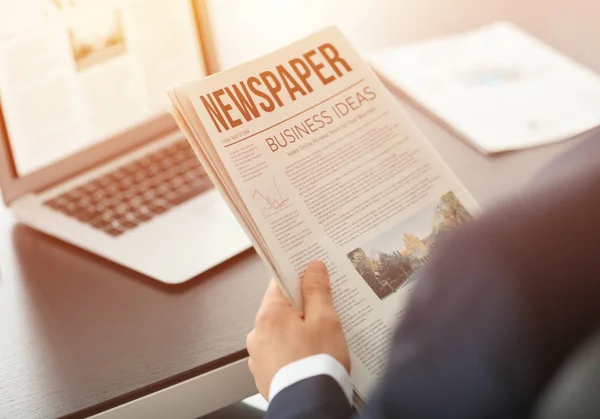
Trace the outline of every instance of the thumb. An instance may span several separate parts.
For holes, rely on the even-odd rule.
[[[308,264],[302,280],[302,289],[304,308],[304,315],[306,319],[313,317],[317,317],[325,311],[333,310],[333,306],[330,281],[328,271],[326,266],[323,262],[317,261],[313,261]]]

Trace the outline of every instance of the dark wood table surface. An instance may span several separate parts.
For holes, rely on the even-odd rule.
[[[181,286],[165,286],[16,223],[6,209],[0,205],[0,418],[49,418],[92,414],[158,390],[245,357],[244,342],[268,279],[266,269],[252,250]],[[541,167],[563,151],[577,143],[577,139],[548,146],[491,157],[483,156],[416,110],[409,108],[410,115],[474,196],[484,207],[516,190],[529,181]],[[557,40],[554,44],[600,72],[600,63],[597,41],[600,37],[597,20],[588,21],[586,28],[561,36],[548,29],[548,40]]]
[[[83,417],[147,394],[245,357],[245,336],[252,326],[253,318],[268,279],[266,269],[253,251],[246,252],[218,268],[182,286],[165,286],[15,223],[6,209],[1,208],[0,217],[0,419],[51,418],[71,415]]]

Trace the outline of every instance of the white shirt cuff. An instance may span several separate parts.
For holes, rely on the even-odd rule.
[[[327,375],[331,377],[340,385],[350,404],[352,404],[353,389],[350,377],[347,371],[336,359],[329,355],[325,354],[315,355],[290,363],[279,370],[274,376],[270,386],[269,399],[270,403],[278,393],[290,386],[305,379],[321,375]]]

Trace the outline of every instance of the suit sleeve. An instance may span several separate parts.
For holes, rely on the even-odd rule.
[[[265,419],[350,419],[354,412],[341,386],[335,379],[328,375],[320,375],[297,382],[281,391],[271,400]]]
[[[305,379],[321,375],[327,375],[334,379],[342,389],[349,403],[352,403],[353,393],[353,386],[348,372],[342,364],[330,355],[326,354],[318,354],[298,360],[287,365],[280,369],[274,376],[270,386],[269,395],[269,402],[280,392],[296,383]]]

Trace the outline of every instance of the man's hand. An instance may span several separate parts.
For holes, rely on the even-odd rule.
[[[275,374],[283,367],[293,362],[313,355],[324,354],[330,355],[342,364],[350,373],[350,358],[348,348],[338,316],[333,306],[329,276],[325,264],[321,262],[310,262],[302,279],[302,291],[304,303],[304,314],[299,310],[283,295],[275,281],[271,281],[255,320],[255,329],[248,334],[246,344],[250,356],[249,367],[255,379],[256,385],[261,394],[268,400],[271,382]]]

